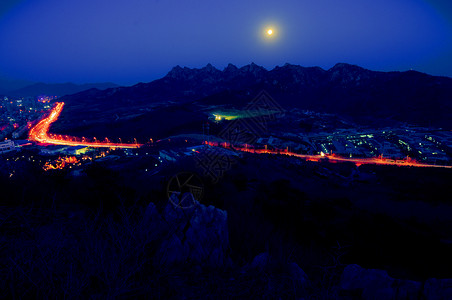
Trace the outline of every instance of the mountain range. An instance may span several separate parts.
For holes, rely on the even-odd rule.
[[[397,72],[381,72],[368,70],[355,65],[340,63],[327,70],[317,67],[305,67],[289,64],[269,70],[252,63],[239,68],[231,64],[221,71],[209,64],[199,69],[176,66],[163,78],[147,83],[141,83],[128,87],[118,87],[102,90],[92,89],[75,94],[62,97],[73,116],[91,111],[107,115],[113,111],[118,112],[159,103],[192,103],[216,105],[230,105],[239,108],[245,105],[262,90],[266,90],[282,107],[304,109],[337,114],[363,121],[376,118],[398,121],[427,126],[434,126],[452,129],[452,78],[433,76],[415,71]],[[65,120],[70,121],[72,117],[65,113]]]

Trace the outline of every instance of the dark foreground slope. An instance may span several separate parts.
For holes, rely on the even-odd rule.
[[[237,161],[218,183],[214,184],[197,167],[194,159],[167,166],[155,175],[134,169],[115,169],[111,164],[93,163],[76,174],[69,171],[46,172],[32,167],[32,162],[23,162],[22,170],[10,178],[8,169],[18,162],[0,162],[0,185],[4,198],[0,211],[0,287],[5,298],[55,298],[124,297],[197,298],[296,298],[329,299],[341,297],[341,289],[350,290],[356,298],[345,296],[341,299],[357,299],[362,287],[372,285],[367,293],[374,296],[378,289],[399,295],[402,291],[392,278],[413,280],[415,295],[426,293],[430,278],[452,278],[452,230],[450,218],[452,205],[448,192],[452,174],[448,170],[399,168],[306,162],[285,157],[265,157],[248,155]],[[205,194],[199,206],[182,209],[169,202],[166,193],[166,180],[181,170],[198,171],[205,185]],[[450,299],[446,297],[399,297],[376,297],[380,299]],[[349,264],[357,264],[367,269],[383,269],[388,273],[365,271]],[[450,286],[440,283],[445,290]]]

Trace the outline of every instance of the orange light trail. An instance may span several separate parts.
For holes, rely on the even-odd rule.
[[[300,154],[283,150],[256,149],[247,147],[239,147],[233,146],[232,148],[239,151],[260,154],[264,154],[283,155],[292,156],[304,159],[310,161],[318,162],[322,160],[327,159],[331,162],[351,162],[359,166],[364,164],[385,165],[401,166],[418,167],[422,167],[445,168],[452,169],[452,166],[446,165],[436,165],[426,164],[420,163],[412,159],[398,160],[387,159],[381,158],[345,158],[332,155],[325,154],[321,155],[310,155]],[[231,147],[231,144],[226,143],[205,142],[211,146],[225,147],[223,148]]]
[[[95,142],[90,142],[83,138],[82,141],[78,141],[76,137],[67,136],[59,135],[60,136],[53,135],[49,135],[49,131],[50,125],[56,121],[59,117],[63,109],[64,103],[62,102],[58,102],[47,117],[38,122],[29,132],[29,139],[36,142],[43,143],[59,145],[76,146],[84,146],[98,148],[104,147],[115,148],[138,148],[143,145],[137,143],[127,144],[119,143],[115,143],[109,142],[101,142],[96,140]]]

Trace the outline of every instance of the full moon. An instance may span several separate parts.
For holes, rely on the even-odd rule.
[[[270,23],[268,22],[261,25],[259,29],[259,35],[263,42],[264,42],[269,45],[275,43],[280,37],[280,26],[279,26],[275,23]]]

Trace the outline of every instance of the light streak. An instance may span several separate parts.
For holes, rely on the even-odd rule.
[[[227,143],[206,142],[206,140],[205,144],[212,146],[223,147],[225,148],[230,147],[235,150],[245,152],[261,154],[286,155],[301,158],[310,161],[318,162],[326,160],[333,163],[338,162],[351,162],[359,166],[364,164],[385,165],[399,166],[420,167],[441,168],[445,168],[452,169],[452,166],[448,165],[435,165],[420,163],[412,159],[397,160],[387,159],[379,157],[367,158],[345,158],[333,155],[324,154],[322,155],[314,155],[300,154],[288,151],[287,149],[281,150],[258,149],[250,148],[246,145],[242,147],[233,146]]]
[[[83,137],[81,141],[78,141],[76,137],[66,136],[59,135],[49,134],[50,125],[56,121],[60,115],[63,109],[64,103],[62,102],[58,102],[47,117],[41,120],[30,130],[29,135],[29,139],[36,142],[43,143],[59,145],[76,146],[84,146],[96,148],[106,147],[113,148],[138,148],[143,145],[137,143],[135,138],[135,143],[130,144],[106,142],[101,142],[96,139],[95,138],[95,142],[89,142]]]

